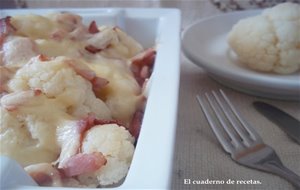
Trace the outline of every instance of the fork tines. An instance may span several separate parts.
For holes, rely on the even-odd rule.
[[[226,151],[230,153],[233,151],[231,150],[241,147],[249,147],[262,142],[260,137],[251,126],[246,123],[240,115],[229,100],[228,98],[222,90],[219,90],[219,92],[212,91],[212,93],[205,93],[204,97],[197,96],[197,99],[210,125],[221,144]]]
[[[300,177],[295,173],[284,166],[275,152],[271,147],[263,143],[260,137],[251,126],[244,121],[222,90],[218,91],[220,92],[205,93],[204,97],[196,96],[206,117],[212,129],[220,143],[227,152],[231,154],[232,159],[237,162],[248,167],[268,172],[273,173],[286,179],[294,185],[296,189],[300,189]]]

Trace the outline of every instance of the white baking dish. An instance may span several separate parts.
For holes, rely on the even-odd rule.
[[[170,186],[172,170],[173,150],[176,128],[178,91],[179,85],[180,61],[179,63],[180,51],[180,11],[175,9],[140,9],[130,8],[124,9],[120,8],[98,9],[94,8],[92,9],[35,9],[13,10],[0,10],[0,16],[3,17],[10,15],[34,13],[39,14],[44,14],[57,11],[69,11],[81,15],[86,23],[94,20],[101,25],[117,25],[141,43],[145,48],[155,46],[157,47],[157,53],[154,70],[152,76],[150,89],[144,117],[142,127],[130,169],[124,182],[117,189],[168,189]],[[28,189],[32,190],[37,189],[65,189],[63,188],[50,188],[19,185],[18,182],[23,181],[18,179],[11,179],[14,181],[12,189]],[[6,170],[1,176],[9,174],[13,170]]]

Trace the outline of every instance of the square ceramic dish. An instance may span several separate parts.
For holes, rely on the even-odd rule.
[[[10,15],[15,15],[33,13],[42,15],[53,12],[62,11],[72,12],[82,16],[84,23],[88,23],[94,19],[100,25],[117,25],[143,45],[145,48],[157,46],[157,54],[154,69],[152,74],[151,85],[149,89],[149,94],[142,126],[134,155],[128,174],[124,181],[117,189],[166,189],[170,187],[173,156],[173,148],[175,139],[178,92],[179,88],[180,61],[180,11],[176,9],[142,9],[128,8],[124,9],[120,8],[98,9],[35,9],[13,10],[0,10],[0,16],[3,17]],[[49,189],[56,190],[65,188],[50,188],[18,185],[23,179],[18,179],[17,175],[12,174],[15,178],[11,184],[13,189],[31,189],[29,190]],[[9,175],[12,170],[5,169],[5,164],[2,163],[1,174],[1,176]]]

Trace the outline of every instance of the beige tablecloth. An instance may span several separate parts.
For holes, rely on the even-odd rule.
[[[226,155],[211,130],[195,99],[196,94],[200,94],[206,91],[222,88],[227,94],[231,100],[234,100],[234,104],[248,122],[250,122],[261,136],[265,142],[273,147],[281,158],[285,165],[300,175],[300,146],[295,143],[282,131],[256,111],[251,104],[255,100],[263,100],[281,108],[300,120],[300,103],[294,102],[265,99],[246,94],[230,89],[219,84],[210,78],[206,72],[189,61],[182,55],[181,58],[181,72],[178,114],[178,122],[174,155],[174,162],[171,189],[259,189],[266,190],[293,189],[293,187],[286,181],[274,175],[269,174],[250,169],[239,165],[232,161],[229,155]],[[181,9],[182,13],[182,29],[186,28],[190,24],[198,19],[217,14],[223,14],[219,10],[208,1],[202,0],[193,0],[177,1],[173,0],[151,1],[113,1],[109,0],[91,1],[39,1],[27,0],[27,5],[29,8],[36,7],[173,7]],[[229,180],[236,182],[240,180],[246,183],[253,183],[257,182],[262,184],[230,184],[216,185],[186,184],[189,180],[199,183],[206,180],[224,180],[225,183]],[[156,175],[154,174],[141,174],[144,175]]]

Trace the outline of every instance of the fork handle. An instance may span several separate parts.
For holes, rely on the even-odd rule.
[[[296,189],[299,190],[300,190],[300,177],[295,173],[286,167],[280,162],[269,162],[264,165],[271,171],[269,172],[271,172],[285,179],[295,186]]]

